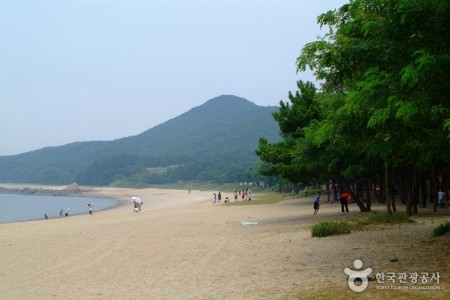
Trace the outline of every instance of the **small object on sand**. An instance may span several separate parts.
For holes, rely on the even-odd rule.
[[[389,258],[390,262],[397,262],[398,260],[399,259],[395,256],[392,256]]]
[[[251,225],[256,225],[259,223],[252,221],[241,221],[240,224],[244,226]]]

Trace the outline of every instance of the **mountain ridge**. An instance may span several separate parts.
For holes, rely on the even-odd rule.
[[[110,167],[116,157],[128,161],[135,161],[136,169],[146,166],[163,166],[175,164],[185,164],[195,162],[210,162],[216,160],[223,161],[230,160],[235,162],[250,163],[256,162],[257,158],[254,152],[257,146],[259,137],[263,137],[273,141],[279,139],[277,123],[273,120],[272,114],[278,107],[267,107],[259,106],[243,98],[231,95],[223,95],[210,99],[200,106],[194,107],[178,116],[155,126],[139,134],[110,141],[96,141],[76,142],[54,147],[48,147],[12,156],[0,156],[0,182],[46,183],[69,183],[77,180],[82,181],[88,170],[92,171],[95,165],[103,161],[103,168],[107,169],[104,160]],[[117,166],[115,172],[122,172]]]

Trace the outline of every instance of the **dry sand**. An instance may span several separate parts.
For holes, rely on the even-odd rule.
[[[229,206],[211,204],[211,192],[169,190],[104,188],[92,191],[95,196],[118,198],[123,205],[111,210],[58,219],[7,224],[0,224],[0,299],[298,299],[349,299],[365,299],[364,294],[376,299],[394,298],[400,295],[395,291],[376,291],[377,282],[371,283],[365,292],[358,294],[349,290],[343,268],[353,268],[353,261],[358,258],[364,262],[364,267],[370,267],[376,272],[419,272],[440,273],[439,291],[409,291],[405,297],[445,299],[449,294],[449,234],[438,238],[431,238],[431,232],[441,221],[450,219],[448,213],[443,211],[436,217],[420,218],[416,224],[353,232],[347,235],[319,238],[311,238],[310,227],[315,221],[327,219],[345,219],[360,215],[355,205],[350,205],[350,214],[340,214],[340,204],[323,204],[317,216],[312,216],[312,198],[287,200],[274,205]],[[135,195],[143,197],[143,211],[134,214],[128,200]],[[258,225],[242,226],[239,221],[256,221]],[[393,254],[400,262],[393,263],[388,260]]]

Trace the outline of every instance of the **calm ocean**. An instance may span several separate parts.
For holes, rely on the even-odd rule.
[[[69,208],[69,216],[79,214],[88,214],[88,203],[92,204],[94,214],[97,211],[113,207],[117,205],[117,201],[113,199],[101,198],[54,196],[39,196],[29,195],[7,194],[0,194],[0,223],[6,223],[42,219],[46,213],[49,218],[60,218],[59,213],[61,209],[65,212]]]

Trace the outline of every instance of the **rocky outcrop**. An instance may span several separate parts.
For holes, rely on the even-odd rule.
[[[17,188],[9,187],[0,187],[0,193],[7,194],[35,195],[44,196],[68,196],[77,195],[85,192],[89,192],[89,189],[83,189],[79,187],[75,182],[65,188],[57,189],[37,187],[26,187],[22,188],[16,187]]]

